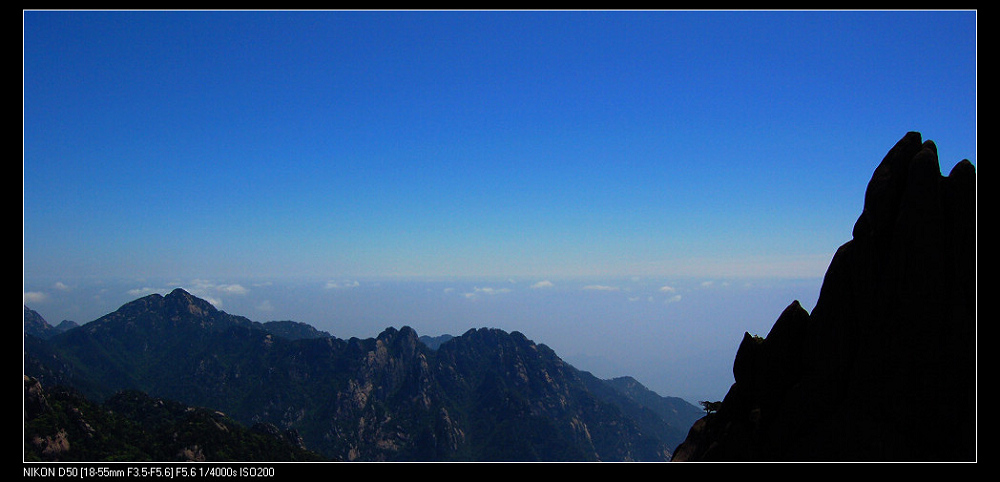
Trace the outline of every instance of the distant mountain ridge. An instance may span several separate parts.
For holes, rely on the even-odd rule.
[[[452,335],[443,335],[436,336],[420,335],[419,340],[431,349],[436,350],[442,344],[454,338]]]
[[[341,340],[296,322],[260,323],[224,312],[179,288],[166,295],[150,295],[125,304],[116,311],[77,328],[43,339],[26,332],[24,372],[44,386],[70,385],[91,400],[105,400],[126,389],[219,411],[247,426],[265,423],[282,430],[296,430],[308,449],[334,460],[559,460],[669,460],[672,449],[701,412],[686,402],[664,417],[607,383],[564,363],[550,348],[532,342],[519,333],[483,328],[437,339],[432,350],[409,327],[387,329],[376,338]],[[664,403],[682,402],[664,398]]]
[[[273,334],[292,340],[330,337],[331,335],[325,331],[321,331],[305,323],[292,321],[269,321],[262,324],[264,329]]]
[[[37,312],[24,306],[23,321],[24,319],[24,333],[39,337],[44,339],[80,326],[75,322],[66,319],[54,326],[45,321]]]

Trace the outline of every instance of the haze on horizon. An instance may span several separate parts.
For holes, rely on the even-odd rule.
[[[91,321],[142,295],[183,287],[228,312],[260,321],[287,319],[305,322],[340,338],[375,336],[388,326],[409,325],[424,335],[454,334],[486,325],[519,332],[598,376],[632,375],[662,395],[720,400],[731,383],[731,361],[744,331],[765,334],[785,306],[797,299],[811,310],[832,254],[851,236],[872,171],[895,142],[911,129],[936,142],[944,174],[963,158],[976,162],[977,15],[975,11],[577,11],[572,12],[242,11],[202,12],[24,11],[23,16],[23,302],[50,321]]]

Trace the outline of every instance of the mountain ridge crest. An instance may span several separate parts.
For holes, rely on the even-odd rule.
[[[48,386],[63,383],[79,387],[88,398],[105,399],[123,390],[134,390],[192,405],[217,408],[249,426],[267,422],[280,430],[295,430],[309,448],[328,458],[343,460],[669,460],[671,447],[680,441],[677,427],[692,423],[695,417],[645,418],[638,422],[620,408],[632,402],[611,388],[593,393],[589,375],[562,361],[550,348],[532,341],[519,332],[508,333],[498,328],[473,328],[432,350],[411,326],[387,327],[372,339],[276,335],[263,324],[207,307],[208,303],[179,288],[165,296],[147,295],[80,327],[42,341],[26,333],[25,372]]]

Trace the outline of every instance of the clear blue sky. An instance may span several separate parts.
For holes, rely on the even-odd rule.
[[[910,129],[938,143],[944,173],[964,157],[976,162],[977,12],[669,12],[25,12],[23,16],[23,220],[25,300],[53,322],[73,313],[54,308],[63,288],[103,279],[214,280],[215,297],[253,292],[249,279],[316,278],[336,287],[362,279],[514,279],[523,284],[586,277],[590,286],[612,287],[610,279],[818,279],[838,246],[849,239],[872,171],[890,147]],[[767,306],[768,327],[784,307]],[[294,311],[277,309],[273,317],[296,318]],[[815,296],[813,283],[802,297]]]

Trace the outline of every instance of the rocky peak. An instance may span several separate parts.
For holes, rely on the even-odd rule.
[[[178,287],[166,295],[151,294],[125,304],[114,312],[86,325],[89,332],[94,333],[110,330],[124,329],[134,333],[144,333],[154,337],[159,335],[151,335],[159,330],[172,329],[167,326],[186,327],[197,332],[221,330],[238,326],[248,328],[256,327],[263,330],[263,325],[254,323],[245,318],[229,314],[216,308],[209,302],[193,295]]]
[[[764,339],[746,333],[734,359],[734,383],[718,411],[697,422],[675,453],[675,460],[969,460],[975,457],[976,355],[976,237],[975,168],[967,159],[958,163],[946,178],[941,175],[935,143],[922,141],[920,134],[912,131],[896,143],[875,170],[865,194],[864,209],[854,227],[854,237],[838,249],[827,271],[815,309],[810,314],[794,302],[783,312]]]
[[[164,306],[172,312],[180,314],[187,314],[202,318],[211,316],[219,311],[210,303],[205,300],[196,297],[181,288],[176,288],[163,298]]]
[[[404,350],[411,353],[415,350],[419,343],[419,338],[415,330],[408,326],[404,326],[399,329],[391,327],[387,328],[377,336],[377,341],[383,344]]]
[[[127,303],[118,309],[114,314],[124,317],[133,317],[154,314],[170,319],[175,319],[179,317],[188,318],[192,316],[200,318],[211,317],[219,312],[211,303],[192,295],[180,287],[163,296],[157,293],[151,294]]]
[[[40,314],[24,305],[23,310],[23,335],[33,335],[42,338],[46,338],[53,335],[56,331]]]

